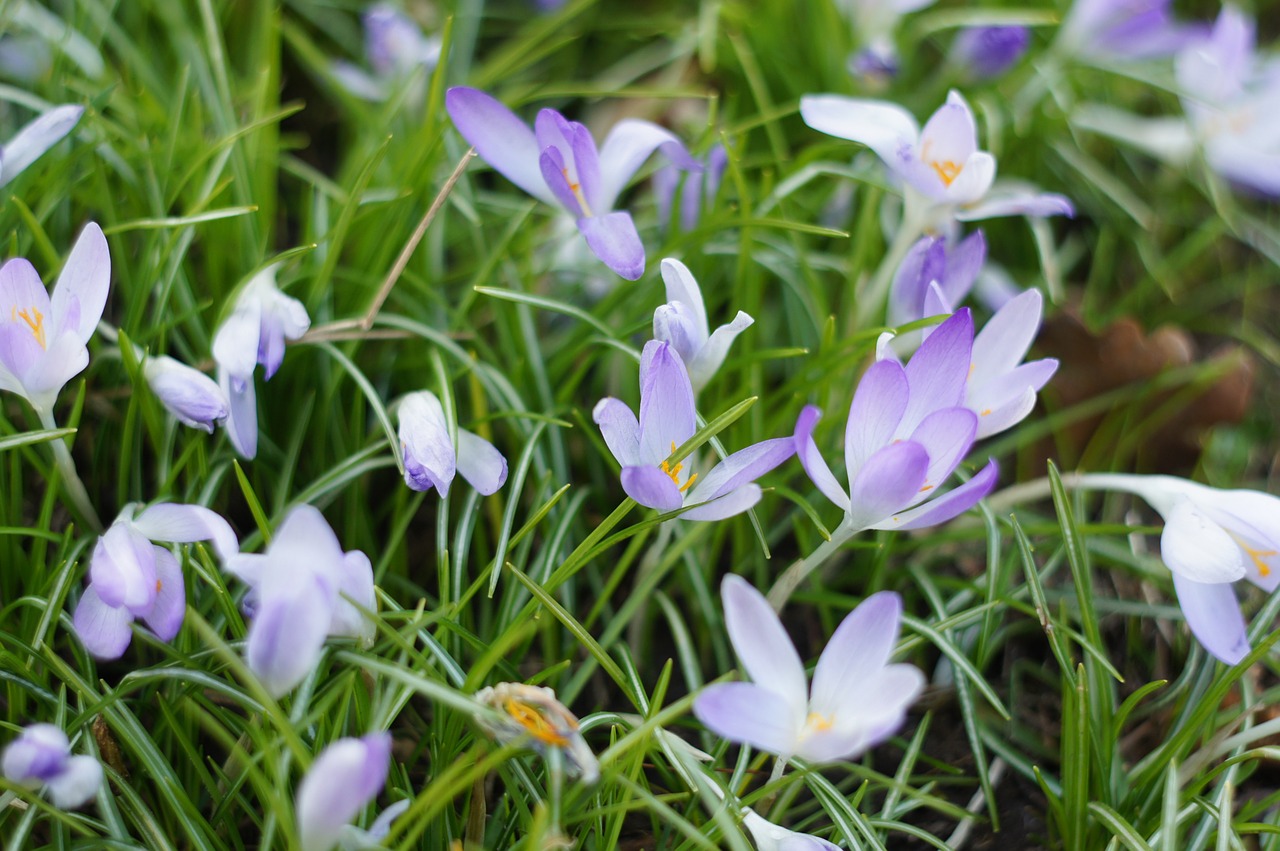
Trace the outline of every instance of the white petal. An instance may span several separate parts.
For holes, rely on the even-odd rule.
[[[64,771],[46,783],[50,798],[54,805],[62,809],[71,809],[81,806],[96,795],[101,786],[103,771],[100,763],[91,756],[72,756],[68,761]]]
[[[3,171],[0,175],[0,187],[16,177],[40,156],[70,132],[83,114],[83,107],[76,105],[62,105],[46,112],[25,126],[0,149],[0,157],[3,161]]]
[[[87,342],[92,335],[103,312],[110,284],[111,266],[108,244],[100,227],[91,221],[82,230],[65,263],[52,292],[51,305],[55,327],[62,331],[63,320],[70,314],[72,301],[76,302],[74,330],[81,343]]]
[[[897,105],[881,101],[851,98],[834,95],[807,95],[800,99],[800,113],[806,124],[815,130],[868,145],[887,164],[892,164],[903,147],[913,147],[918,143],[919,129],[914,117]]]
[[[1199,583],[1220,583],[1229,582],[1245,577],[1246,569],[1241,548],[1233,538],[1189,499],[1177,503],[1166,517],[1166,523],[1161,539],[1162,558],[1171,571]]]
[[[484,495],[492,495],[506,482],[508,468],[506,459],[492,444],[469,431],[458,428],[457,472],[479,492]]]
[[[722,582],[721,592],[726,626],[733,646],[743,666],[753,683],[778,694],[785,699],[796,717],[802,718],[806,715],[807,697],[806,680],[803,666],[792,642],[778,617],[764,596],[741,577],[728,573]]]

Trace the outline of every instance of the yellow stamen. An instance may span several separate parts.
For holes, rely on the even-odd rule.
[[[18,310],[15,305],[11,310],[11,321],[18,321],[19,319],[25,323],[43,350],[47,348],[47,340],[43,313],[33,306],[28,309]]]
[[[542,743],[560,747],[568,746],[569,740],[563,735],[534,707],[517,699],[511,698],[506,701],[504,707],[507,714],[521,726],[534,738]]]
[[[919,490],[920,493],[923,493],[933,489],[934,486],[930,485],[923,485]]]
[[[806,720],[806,726],[813,731],[818,732],[829,730],[833,727],[834,721],[833,717],[828,717],[812,711],[808,716]]]
[[[157,593],[161,592],[162,588],[162,581],[158,579],[157,580],[155,585],[155,589]]]
[[[670,477],[673,483],[677,485],[679,492],[683,493],[692,485],[698,476],[698,473],[693,473],[683,485],[680,484],[679,475],[683,469],[683,463],[678,463],[672,468],[668,461],[664,460],[660,465],[660,469]],[[670,452],[674,453],[676,449],[676,445],[674,441],[671,444]]]
[[[570,179],[569,170],[567,167],[562,169],[562,173],[568,184],[570,190],[581,207],[584,216],[589,217],[594,216],[590,208],[581,189],[581,184]]]
[[[980,416],[984,417],[988,416],[992,413],[992,409],[987,408],[980,412]]]
[[[949,187],[954,181],[962,169],[961,165],[949,160],[931,160],[927,163],[934,170],[945,185]]]
[[[1272,573],[1271,569],[1263,560],[1264,557],[1277,555],[1277,551],[1273,550],[1263,551],[1254,549],[1249,546],[1238,538],[1236,538],[1237,543],[1248,555],[1258,570],[1261,577],[1266,578]]]

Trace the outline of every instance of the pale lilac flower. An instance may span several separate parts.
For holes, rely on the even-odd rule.
[[[151,541],[182,543],[210,540],[218,557],[225,562],[237,553],[240,545],[231,527],[220,515],[203,506],[159,503],[138,511],[139,504],[129,504],[97,541],[89,565],[90,584],[83,593],[73,615],[73,626],[83,645],[95,658],[118,659],[131,643],[133,620],[141,620],[162,640],[168,642],[178,633],[185,615],[186,597],[182,568],[173,553]]]
[[[921,131],[914,117],[901,107],[890,102],[851,98],[835,95],[807,95],[801,98],[800,111],[805,123],[818,131],[868,145],[904,185],[908,213],[917,227],[932,226],[953,219],[966,221],[1013,215],[1044,216],[1074,214],[1072,204],[1062,195],[1026,191],[1012,186],[992,187],[997,169],[994,156],[977,148],[977,130],[973,114],[964,98],[954,89]]]
[[[1042,298],[1038,290],[1027,290],[1006,303],[988,322],[974,339],[969,377],[966,383],[965,406],[978,416],[977,439],[985,438],[1006,430],[1024,419],[1035,406],[1037,393],[1057,371],[1058,359],[1047,358],[1021,363],[1041,325]]]
[[[880,592],[868,598],[843,619],[818,660],[811,689],[806,687],[805,669],[783,625],[764,596],[738,575],[725,575],[721,589],[726,627],[740,663],[752,682],[717,684],[706,687],[694,701],[694,713],[709,730],[731,741],[747,744],[786,760],[795,756],[817,763],[851,759],[892,735],[904,723],[906,711],[922,690],[925,678],[915,666],[889,663],[898,637],[902,609],[901,598],[894,592]]]
[[[1166,520],[1161,539],[1161,557],[1172,573],[1175,589],[1190,630],[1210,654],[1226,664],[1235,665],[1250,651],[1243,618],[1231,583],[1242,578],[1271,594],[1280,584],[1280,497],[1252,490],[1221,490],[1176,477],[1115,474],[1085,474],[1077,480],[1080,487],[1120,490],[1142,497]]]
[[[966,28],[957,37],[952,47],[952,61],[966,72],[970,78],[980,80],[990,79],[1003,75],[1022,58],[1030,44],[1030,32],[1026,26],[983,26]]]
[[[514,743],[524,744],[546,756],[549,750],[558,751],[565,759],[568,771],[589,784],[598,781],[600,771],[597,759],[581,735],[579,720],[556,697],[553,689],[519,683],[504,682],[479,690],[474,697],[478,703],[495,713],[477,713],[476,720],[494,740],[503,745]]]
[[[76,105],[62,105],[49,110],[25,126],[0,148],[0,187],[15,178],[40,156],[69,133],[78,122],[83,113],[83,107]]]
[[[743,816],[743,824],[751,834],[758,851],[841,851],[837,846],[828,841],[812,835],[800,833],[783,828],[765,819],[750,809],[746,809]]]
[[[674,134],[651,122],[625,118],[612,129],[598,152],[589,130],[582,124],[569,121],[553,109],[541,109],[532,130],[498,100],[479,90],[455,86],[446,93],[446,107],[457,129],[491,166],[532,196],[553,205],[559,205],[572,216],[592,252],[616,273],[629,280],[638,280],[645,268],[645,250],[629,212],[612,210],[619,195],[642,164],[656,149],[686,171],[701,169]]]
[[[315,667],[327,636],[349,636],[371,643],[375,625],[360,611],[376,609],[371,561],[362,551],[344,552],[336,536],[320,511],[309,505],[300,505],[289,511],[263,554],[238,554],[226,562],[226,569],[251,587],[248,603],[253,613],[245,650],[247,664],[273,696],[279,697],[291,690]]]
[[[622,465],[621,482],[625,493],[641,505],[665,512],[691,507],[679,516],[687,520],[718,520],[746,511],[760,500],[762,491],[753,481],[781,464],[795,452],[792,442],[785,438],[766,440],[731,454],[704,474],[695,471],[692,457],[673,464],[669,459],[673,452],[697,431],[693,389],[685,365],[669,343],[654,341],[645,344],[640,367],[640,410],[639,419],[623,401],[610,397],[599,401],[592,413],[613,456]]]
[[[146,356],[142,366],[144,375],[152,391],[170,413],[184,425],[212,433],[216,422],[229,416],[230,410],[226,395],[216,382],[207,375],[168,356]]]
[[[942,237],[923,237],[913,245],[896,272],[890,290],[887,319],[888,325],[902,325],[942,313],[953,314],[972,288],[985,262],[987,250],[984,233],[977,231],[953,246]]]
[[[739,311],[731,322],[710,333],[705,307],[699,286],[686,266],[681,261],[665,257],[659,265],[666,289],[667,304],[655,309],[653,323],[653,336],[657,341],[669,343],[676,351],[687,368],[695,394],[701,391],[722,365],[728,350],[735,337],[755,321],[745,312]]]
[[[727,151],[722,144],[716,143],[702,160],[702,171],[683,171],[674,164],[666,164],[654,173],[653,181],[659,221],[665,224],[671,222],[677,191],[680,195],[678,230],[684,232],[691,231],[696,227],[704,209],[710,207],[715,200],[728,159]],[[681,188],[681,174],[685,175]]]
[[[111,278],[110,257],[105,237],[97,224],[90,222],[83,230],[67,258],[50,297],[31,263],[17,257],[0,266],[0,388],[24,396],[40,414],[49,413],[63,385],[88,365],[89,357],[86,345],[97,325],[105,305]]]
[[[418,391],[405,397],[399,405],[399,435],[403,457],[405,481],[412,490],[425,491],[435,487],[443,498],[447,495],[456,472],[482,494],[491,496],[506,482],[508,469],[506,460],[492,444],[475,434],[462,428],[457,428],[457,450],[450,436],[447,419],[438,397],[429,391]]]
[[[810,405],[801,412],[795,428],[796,451],[806,472],[821,492],[847,514],[842,525],[851,530],[921,528],[945,522],[973,506],[993,488],[999,471],[994,460],[967,482],[939,496],[937,490],[964,458],[976,437],[979,416],[964,405],[966,382],[971,362],[973,329],[969,309],[962,309],[930,334],[905,367],[889,357],[872,364],[859,383],[850,408],[845,437],[845,460],[849,483],[847,492],[839,483],[817,450],[811,434],[822,412]]]
[[[1171,0],[1075,0],[1060,29],[1057,41],[1060,48],[1073,55],[1089,59],[1143,59],[1170,55],[1198,36],[1200,29],[1176,23],[1170,12]]]
[[[413,20],[389,3],[375,3],[361,15],[365,31],[365,54],[373,73],[369,73],[354,64],[341,60],[333,62],[332,71],[336,79],[350,92],[360,98],[372,101],[386,100],[394,91],[395,86],[409,78],[420,68],[430,71],[438,64],[442,49],[442,39],[438,36],[427,37]]]
[[[245,458],[252,459],[256,454],[258,436],[256,398],[253,375],[256,364],[264,367],[264,380],[269,380],[280,366],[284,354],[285,340],[298,340],[310,327],[310,318],[301,302],[282,293],[276,285],[276,271],[279,264],[273,264],[256,274],[242,289],[231,313],[216,333],[213,342],[213,356],[218,365],[218,381],[229,402],[229,415],[226,419],[228,434],[236,451]]]
[[[83,805],[94,797],[101,786],[103,771],[97,759],[86,755],[72,756],[68,738],[62,730],[52,724],[38,723],[24,728],[22,734],[5,748],[1,762],[5,778],[11,782],[32,788],[45,787],[53,804],[62,809],[72,809]]]
[[[390,764],[392,740],[390,733],[380,732],[357,738],[342,738],[327,747],[318,755],[298,787],[294,803],[302,851],[328,851],[336,846],[362,847],[361,839],[378,839],[372,835],[376,829],[384,836],[392,820],[403,808],[368,832],[353,829],[350,823],[368,803],[374,799],[385,784]]]

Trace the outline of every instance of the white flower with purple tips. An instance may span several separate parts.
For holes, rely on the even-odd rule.
[[[44,787],[54,805],[63,809],[73,809],[86,803],[96,795],[101,785],[103,770],[97,759],[87,755],[71,756],[69,740],[62,730],[52,724],[38,723],[24,728],[23,733],[6,747],[0,760],[5,778],[11,782],[32,788]]]
[[[336,846],[344,848],[382,847],[378,843],[389,831],[390,823],[408,807],[408,800],[387,809],[367,831],[349,824],[363,808],[376,797],[385,784],[390,764],[392,739],[390,733],[380,732],[357,738],[342,738],[329,745],[318,755],[298,787],[295,803],[300,845],[303,851],[329,851]]]
[[[109,660],[121,657],[132,640],[132,623],[139,619],[163,641],[171,641],[182,625],[186,607],[185,585],[181,565],[171,551],[151,541],[179,543],[210,541],[218,557],[225,562],[238,552],[239,542],[231,527],[220,515],[202,506],[159,502],[140,511],[137,504],[127,506],[96,543],[89,567],[90,584],[83,593],[73,615],[73,625],[80,640],[94,657]]]
[[[105,307],[111,276],[110,255],[105,237],[97,224],[91,222],[84,228],[68,256],[50,296],[32,265],[23,258],[12,259],[0,266],[0,389],[20,394],[42,415],[49,413],[62,387],[89,364],[88,344]]]
[[[694,701],[694,713],[711,732],[786,759],[797,757],[817,763],[851,759],[895,733],[903,724],[907,710],[923,689],[924,677],[915,666],[889,663],[898,637],[902,608],[900,596],[892,592],[874,593],[850,613],[837,628],[818,661],[811,688],[807,687],[804,667],[784,627],[764,596],[739,576],[726,575],[721,588],[726,627],[736,653],[751,682],[709,685]]]
[[[666,290],[667,303],[654,310],[653,335],[656,340],[668,343],[675,349],[686,366],[695,394],[701,391],[722,365],[728,349],[738,334],[754,323],[753,317],[739,310],[731,322],[710,333],[705,307],[699,286],[686,266],[674,258],[663,258],[660,267]]]
[[[704,474],[695,471],[692,458],[673,463],[670,456],[697,432],[693,389],[685,365],[669,343],[650,340],[643,349],[640,370],[641,401],[639,419],[623,401],[610,397],[598,402],[592,413],[613,456],[622,465],[621,482],[624,490],[636,503],[665,512],[688,507],[679,517],[688,520],[718,520],[744,512],[759,502],[762,492],[755,480],[787,460],[795,451],[791,440],[784,438],[762,441],[728,456]]]
[[[455,86],[446,93],[446,107],[457,129],[487,163],[533,197],[562,208],[572,216],[592,252],[610,268],[627,280],[638,280],[645,268],[645,250],[630,214],[612,209],[619,195],[642,164],[656,149],[684,170],[701,170],[701,166],[690,156],[682,143],[670,132],[651,122],[625,118],[612,129],[598,152],[590,131],[582,124],[569,121],[553,109],[540,110],[533,130],[496,99],[479,90]]]
[[[457,427],[457,449],[451,437],[445,412],[437,396],[429,391],[420,391],[407,395],[399,404],[399,432],[406,484],[413,490],[425,491],[435,487],[442,497],[447,496],[455,474],[459,474],[483,495],[492,495],[505,483],[508,471],[506,459],[491,443],[469,431]]]

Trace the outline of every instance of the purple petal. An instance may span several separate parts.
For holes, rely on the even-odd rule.
[[[970,155],[955,178],[946,188],[942,198],[949,204],[962,205],[976,203],[988,194],[994,181],[997,167],[995,158],[986,152],[978,151]]]
[[[953,89],[949,94],[946,103],[935,111],[921,131],[919,146],[919,157],[928,164],[944,164],[951,167],[964,166],[977,150],[977,129],[973,114],[964,98]]]
[[[129,645],[132,636],[131,625],[134,619],[133,614],[125,606],[113,607],[104,602],[98,594],[94,585],[90,584],[83,593],[73,615],[73,625],[78,637],[90,654],[99,659],[108,660],[120,658]]]
[[[791,457],[795,451],[795,441],[791,438],[777,438],[759,442],[729,455],[703,476],[689,493],[689,503],[703,502],[727,494],[771,471]]]
[[[691,364],[705,342],[707,337],[699,326],[699,319],[690,306],[682,302],[676,301],[659,306],[655,309],[653,321],[653,338],[659,342],[669,343],[687,365]]]
[[[818,450],[812,438],[812,430],[821,416],[821,411],[813,405],[807,405],[802,411],[798,418],[793,438],[795,442],[796,453],[807,475],[824,495],[832,502],[847,512],[850,508],[849,494],[841,487]]]
[[[625,212],[612,212],[605,215],[577,219],[577,225],[587,242],[592,252],[612,270],[627,280],[638,280],[643,274],[645,266],[644,248],[630,214]]]
[[[965,457],[974,442],[978,418],[976,414],[965,408],[956,407],[933,412],[924,419],[911,436],[910,441],[921,445],[928,454],[929,462],[925,479],[921,486],[921,500],[925,493],[940,486]],[[910,504],[914,504],[919,499],[913,499]]]
[[[1039,292],[1033,289],[1024,291],[996,312],[974,339],[972,349],[972,367],[971,374],[978,383],[1008,372],[1018,365],[1025,356],[1040,327],[1043,307],[1043,301]]]
[[[546,147],[540,155],[538,162],[543,179],[561,206],[576,218],[588,215],[588,211],[584,209],[573,189],[576,183],[572,180],[562,151],[555,147]]]
[[[1042,359],[1018,366],[1010,372],[980,386],[969,385],[965,405],[979,416],[979,425],[976,437],[980,439],[1000,432],[1019,422],[1029,414],[1034,407],[1037,392],[1055,373],[1059,362],[1055,359]]]
[[[267,556],[292,568],[314,572],[330,577],[341,576],[345,555],[333,530],[319,509],[305,503],[292,508],[278,528],[267,552]]]
[[[737,656],[750,679],[756,686],[780,696],[788,708],[791,720],[805,718],[807,702],[807,686],[804,668],[792,642],[778,617],[764,596],[739,575],[727,574],[722,581],[721,592],[726,627]]]
[[[376,631],[376,624],[360,610],[375,612],[377,607],[372,566],[368,556],[363,552],[355,550],[344,555],[338,583],[338,593],[350,599],[337,599],[328,630],[328,635],[356,637],[367,644],[371,643]]]
[[[406,483],[414,490],[424,491],[435,486],[442,497],[447,495],[457,469],[457,457],[449,434],[447,418],[438,397],[429,391],[420,391],[406,395],[399,407],[399,437],[404,455]]]
[[[943,523],[966,511],[987,495],[994,486],[998,478],[998,465],[992,459],[985,468],[967,482],[921,505],[898,514],[872,527],[878,529],[905,530],[923,528]]]
[[[24,377],[24,383],[33,404],[48,409],[56,400],[57,394],[70,379],[81,372],[88,365],[89,357],[87,349],[74,330],[66,330],[50,341],[49,346],[43,357],[36,361]]]
[[[298,823],[300,844],[305,851],[326,851],[337,843],[343,828],[374,798],[384,785],[389,768],[391,749],[391,736],[387,733],[375,733],[360,739],[348,738],[338,740],[320,753],[298,787],[295,808]]]
[[[985,263],[987,252],[985,237],[981,230],[977,230],[948,251],[946,262],[946,269],[941,281],[944,292],[950,305],[958,306],[969,293],[977,279]],[[947,309],[948,314],[955,309]]]
[[[224,561],[239,551],[239,542],[229,523],[220,515],[203,506],[166,503],[159,503],[147,508],[132,521],[136,530],[151,540],[183,543],[210,540],[218,556]]]
[[[957,64],[978,79],[988,79],[1000,76],[1014,66],[1026,51],[1030,42],[1030,30],[1024,26],[986,26],[966,28],[962,31],[953,45],[953,56]]]
[[[905,147],[913,148],[917,143],[919,132],[915,117],[897,105],[881,101],[857,99],[834,95],[806,95],[800,99],[800,113],[806,125],[820,132],[861,143],[871,148],[887,164],[892,164],[898,151]]]
[[[694,701],[693,712],[700,722],[712,732],[730,741],[747,744],[766,752],[781,755],[790,755],[796,746],[798,720],[787,700],[776,692],[748,683],[726,683],[707,686]]]
[[[922,309],[926,288],[930,281],[943,279],[946,266],[945,241],[941,238],[925,236],[918,240],[909,250],[895,273],[890,292],[887,319],[889,324],[895,326],[905,324],[924,317]]]
[[[482,495],[491,495],[501,488],[507,478],[507,460],[491,443],[464,429],[458,428],[457,472]]]
[[[732,343],[740,333],[754,323],[754,318],[742,311],[738,311],[733,320],[729,323],[718,327],[710,336],[688,366],[695,389],[700,389],[710,381],[722,364]]]
[[[694,521],[716,521],[740,514],[755,506],[762,497],[762,489],[754,483],[748,483],[713,499],[696,504],[693,498],[688,499],[689,504],[696,506],[680,515],[680,519]]]
[[[5,778],[14,783],[36,785],[47,781],[65,769],[70,753],[70,745],[66,735],[61,729],[51,724],[37,723],[24,728],[20,736],[3,749],[2,771]]]
[[[961,404],[970,367],[973,332],[972,318],[968,309],[962,309],[939,326],[924,342],[905,367],[909,388],[909,400],[898,426],[898,437],[909,435],[929,412]]]
[[[96,795],[101,787],[103,772],[101,764],[94,757],[82,755],[68,758],[64,771],[48,781],[46,788],[52,803],[62,809],[74,809],[86,803]]]
[[[532,130],[512,112],[491,96],[481,91],[465,87],[453,87],[447,91],[445,101],[447,110],[460,134],[472,145],[488,164],[530,195],[548,203],[554,203],[555,199],[542,179],[539,167],[540,150]]]
[[[0,266],[0,333],[0,361],[23,384],[27,375],[45,358],[47,345],[56,334],[49,297],[34,267],[24,258],[15,258]]]
[[[245,650],[246,663],[273,697],[279,698],[299,683],[317,665],[332,616],[333,594],[315,576],[303,571],[291,571],[289,576],[277,573],[261,585],[256,613],[249,630]]]
[[[76,105],[62,105],[49,110],[25,126],[0,149],[0,158],[3,162],[3,170],[0,174],[0,187],[16,177],[40,156],[69,133],[82,116],[84,107]]]
[[[215,335],[212,346],[212,354],[219,367],[241,381],[250,380],[257,362],[262,328],[263,305],[260,299],[240,297],[236,302],[232,312],[219,328]]]
[[[686,306],[689,311],[688,316],[695,330],[694,338],[699,346],[707,340],[709,333],[709,326],[704,302],[699,285],[685,264],[675,258],[664,258],[660,263],[660,272],[664,282],[667,303],[678,302]]]
[[[73,329],[81,343],[87,342],[95,330],[103,312],[110,284],[111,268],[109,249],[101,228],[93,221],[83,228],[66,261],[53,289],[51,304],[55,326],[62,330],[62,320],[72,314],[71,302],[78,304]]]
[[[1235,538],[1192,501],[1184,499],[1176,503],[1173,508],[1165,517],[1165,525],[1161,538],[1161,557],[1173,573],[1202,584],[1231,582],[1244,577],[1247,571],[1243,552]]]
[[[1173,579],[1179,603],[1192,633],[1211,655],[1228,665],[1238,664],[1251,650],[1246,634],[1245,623],[1231,583],[1200,583],[1174,572]]]
[[[238,380],[225,369],[219,368],[219,387],[228,398],[229,406],[229,414],[225,422],[228,436],[236,453],[247,459],[253,459],[256,455],[258,435],[256,399],[256,391],[251,372],[244,380]]]
[[[585,200],[587,208],[580,215],[602,214],[610,210],[611,204],[602,204],[600,167],[599,158],[594,141],[589,130],[582,123],[568,121],[556,111],[545,109],[539,112],[535,124],[535,136],[540,149],[545,153],[550,146],[556,148],[562,156],[561,169],[568,169],[560,175],[568,180],[570,191],[576,186],[577,190]],[[542,175],[546,178],[545,164]]]
[[[665,512],[681,508],[684,501],[678,485],[674,482],[670,475],[656,466],[627,466],[621,470],[621,481],[624,491],[639,504]]]
[[[639,424],[633,411],[624,402],[612,397],[608,397],[598,402],[593,410],[593,420],[599,427],[606,444],[617,461],[623,466],[634,466],[639,464]]]
[[[929,457],[924,447],[911,441],[904,441],[884,447],[869,458],[852,483],[849,523],[853,529],[865,529],[881,522],[887,517],[909,505],[918,498],[929,466]]]
[[[136,531],[128,521],[117,520],[97,541],[90,564],[90,576],[101,598],[110,606],[125,606],[136,612],[147,609],[154,599],[156,578],[153,546],[143,535]]]
[[[881,360],[871,366],[859,382],[850,407],[845,436],[846,469],[849,481],[853,481],[868,459],[891,441],[908,406],[909,392],[908,376],[903,367],[891,360]]]
[[[809,703],[810,710],[828,717],[865,703],[866,685],[886,666],[897,641],[902,611],[902,601],[897,593],[885,591],[870,596],[845,617],[832,636],[818,661],[814,674]]]
[[[171,641],[179,631],[185,615],[186,601],[184,578],[180,565],[171,552],[159,546],[153,548],[155,555],[156,581],[156,596],[150,611],[140,617],[144,622],[163,642]]]
[[[660,149],[664,156],[682,170],[698,172],[703,167],[691,157],[681,141],[668,130],[650,122],[636,119],[624,119],[613,127],[605,139],[599,153],[600,186],[597,213],[612,209],[619,195],[635,173],[654,151]]]
[[[640,379],[641,402],[639,416],[639,460],[645,465],[658,465],[696,432],[696,417],[692,387],[684,364],[668,344],[650,340],[643,349]]]
[[[212,378],[167,356],[152,356],[145,360],[143,366],[144,374],[153,393],[171,414],[185,425],[212,433],[215,422],[229,416],[229,403],[225,395]]]

